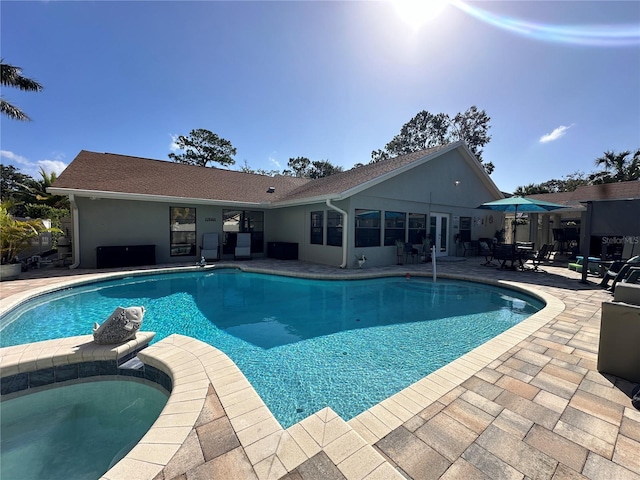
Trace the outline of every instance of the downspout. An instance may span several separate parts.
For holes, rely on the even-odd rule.
[[[342,248],[343,258],[342,263],[339,268],[344,269],[347,265],[347,252],[348,230],[348,216],[347,212],[342,210],[336,206],[331,203],[331,199],[326,199],[326,205],[333,210],[339,212],[343,217],[343,227],[342,244]]]
[[[74,261],[74,263],[69,266],[69,269],[77,269],[80,263],[79,226],[79,217],[77,204],[76,204],[74,195],[70,193],[69,198],[71,209],[73,226],[72,245],[72,250]]]

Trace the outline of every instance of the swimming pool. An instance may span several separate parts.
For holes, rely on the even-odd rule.
[[[168,394],[153,386],[133,380],[101,380],[92,382],[61,386],[19,396],[0,402],[1,453],[0,477],[26,480],[48,478],[99,478],[133,448],[149,429],[167,402]]]
[[[94,321],[101,322],[118,306],[144,305],[146,309],[142,330],[157,332],[156,341],[176,332],[200,339],[225,352],[241,369],[281,424],[286,428],[327,405],[347,420],[514,325],[543,307],[541,302],[529,296],[488,285],[440,279],[435,285],[430,279],[396,277],[362,280],[313,280],[249,273],[229,269],[210,272],[177,273],[129,278],[78,287],[42,297],[0,318],[0,344],[4,346],[66,336],[89,334]]]

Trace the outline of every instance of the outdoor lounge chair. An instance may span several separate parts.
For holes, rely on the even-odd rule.
[[[609,288],[611,292],[615,292],[616,286],[620,283],[637,283],[636,279],[637,271],[640,270],[640,266],[636,266],[632,263],[625,263],[620,270],[613,280],[611,287]],[[631,282],[629,279],[631,276]]]
[[[630,267],[635,266],[640,266],[640,255],[631,258],[625,262],[614,262],[604,274],[600,286],[607,288],[609,288],[608,284],[610,280],[613,280],[613,285],[622,280],[624,276]]]
[[[237,233],[237,240],[234,255],[234,259],[243,258],[251,259],[251,233]]]
[[[218,233],[204,233],[202,239],[202,244],[200,248],[200,255],[206,259],[204,260],[219,260],[219,254],[220,250]]]

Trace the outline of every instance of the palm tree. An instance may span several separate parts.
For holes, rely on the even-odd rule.
[[[640,172],[640,148],[634,155],[632,159],[627,158],[631,153],[631,151],[624,151],[617,154],[613,151],[606,151],[603,156],[595,159],[595,165],[603,167],[603,171],[597,172],[592,175],[592,180],[594,184],[610,183],[626,181],[638,180]]]
[[[21,75],[22,69],[19,67],[7,64],[5,64],[3,58],[0,62],[0,81],[3,86],[15,87],[24,91],[40,91],[44,88],[37,82]],[[0,110],[10,118],[25,121],[30,121],[29,117],[17,107],[0,98]]]
[[[41,179],[37,180],[31,178],[26,182],[20,185],[26,194],[26,203],[34,203],[47,205],[54,208],[69,208],[69,200],[67,196],[55,195],[49,194],[47,190],[55,181],[57,179],[57,175],[54,171],[49,174],[40,166],[40,172]]]

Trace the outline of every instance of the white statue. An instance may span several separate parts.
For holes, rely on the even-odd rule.
[[[100,325],[94,322],[93,333],[95,343],[102,344],[119,344],[135,338],[137,332],[141,326],[145,310],[142,306],[139,307],[136,306],[127,308],[119,307]]]

